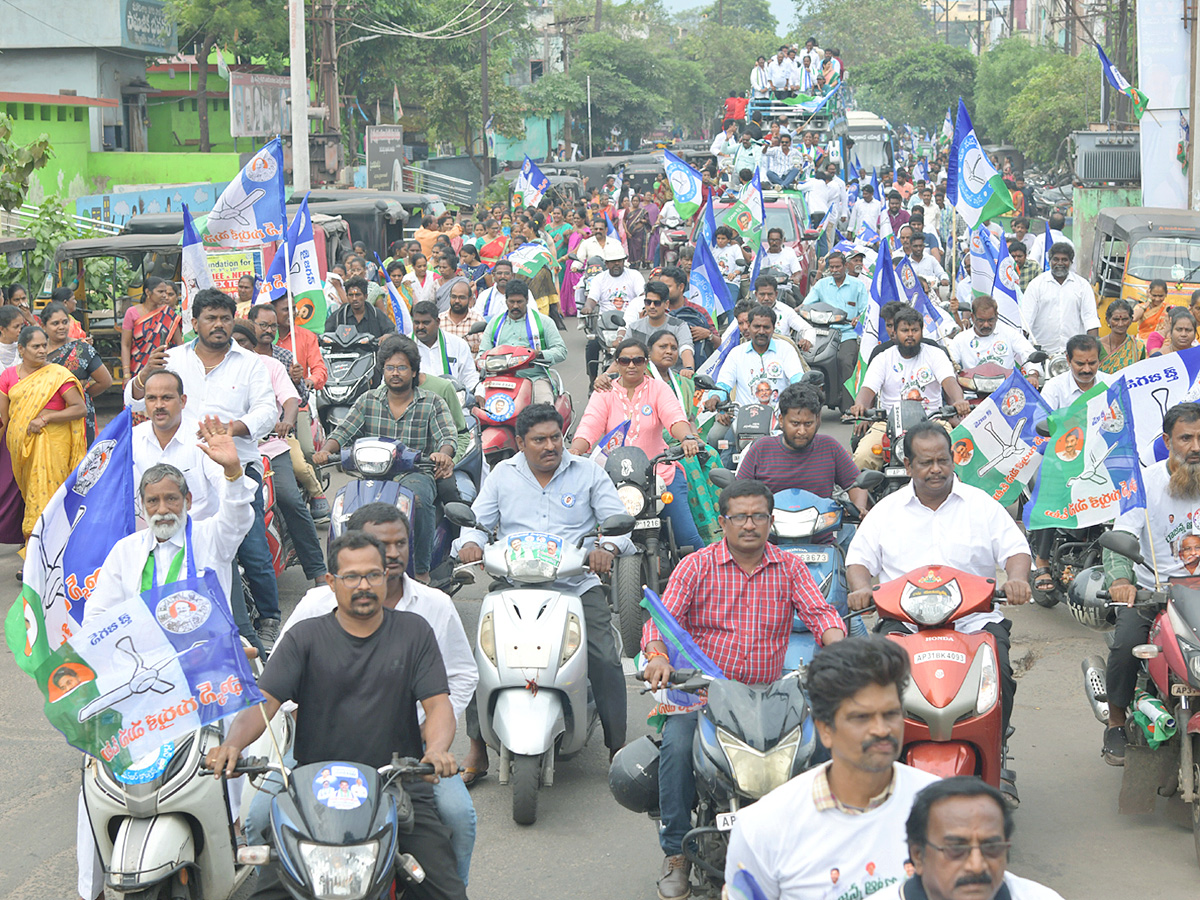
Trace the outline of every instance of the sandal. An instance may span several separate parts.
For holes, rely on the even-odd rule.
[[[484,780],[488,774],[488,769],[486,766],[481,769],[474,767],[468,766],[463,769],[461,776],[465,785],[470,788],[480,781]]]
[[[1055,590],[1056,584],[1048,566],[1043,566],[1034,570],[1032,574],[1033,588],[1041,593],[1047,594]]]

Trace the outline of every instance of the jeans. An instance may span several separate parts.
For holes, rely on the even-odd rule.
[[[767,173],[767,177],[770,182],[775,185],[786,189],[790,189],[794,183],[798,180],[801,174],[800,170],[796,168],[792,168],[782,175],[769,171]]]
[[[323,577],[326,573],[325,561],[308,505],[302,495],[294,473],[292,456],[289,450],[271,458],[276,508],[276,514],[283,514],[286,530],[290,536],[306,578],[314,580]]]
[[[413,491],[415,498],[412,514],[414,571],[418,574],[426,574],[430,571],[432,560],[435,525],[435,500],[437,491],[434,479],[426,473],[413,471],[405,474],[396,479],[399,484]]]
[[[674,466],[674,478],[666,487],[674,496],[673,502],[664,506],[664,515],[671,523],[676,545],[680,547],[689,546],[695,551],[707,546],[699,533],[688,502],[688,486],[685,474],[680,466]]]
[[[1107,696],[1110,709],[1127,709],[1132,703],[1141,662],[1132,655],[1133,646],[1148,642],[1149,632],[1157,611],[1153,609],[1120,608],[1117,612],[1112,645],[1109,652],[1106,669]]]
[[[692,749],[699,713],[695,711],[684,714],[667,716],[663,727],[659,766],[659,798],[661,819],[659,838],[664,855],[675,856],[682,854],[682,840],[691,828],[691,813],[696,799],[695,778],[692,762]]]
[[[449,832],[457,863],[458,875],[466,885],[476,834],[476,813],[466,785],[458,775],[440,780],[432,789],[439,817]],[[273,772],[264,778],[262,786],[252,799],[244,824],[248,845],[259,845],[267,843],[269,834],[271,801],[283,788],[280,774]],[[290,770],[296,766],[294,756],[290,748],[284,754],[283,765]]]
[[[627,703],[625,679],[612,625],[612,612],[608,600],[608,589],[601,584],[586,591],[580,597],[584,614],[588,648],[588,678],[604,734],[605,746],[611,750],[619,749],[626,743]],[[466,711],[466,727],[468,735],[473,741],[482,739],[476,697],[472,697]]]
[[[277,619],[281,618],[278,596],[278,590],[270,550],[267,542],[264,517],[263,477],[258,465],[248,465],[245,470],[247,475],[258,483],[258,488],[252,505],[255,513],[254,520],[238,551],[237,560],[244,570],[246,580],[250,587],[253,600],[261,618]],[[237,596],[242,594],[241,578],[234,578],[232,593]]]

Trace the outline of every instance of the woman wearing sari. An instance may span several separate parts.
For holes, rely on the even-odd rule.
[[[1106,310],[1105,316],[1111,332],[1099,338],[1101,350],[1100,370],[1108,374],[1115,374],[1121,369],[1145,359],[1147,352],[1145,344],[1137,337],[1129,335],[1128,332],[1133,323],[1133,310],[1128,301],[1119,298],[1111,301]]]
[[[61,302],[69,315],[69,339],[74,340],[83,340],[90,344],[91,340],[75,316],[77,304],[76,298],[72,289],[68,287],[61,287],[53,290],[51,294],[51,302]]]
[[[183,344],[182,322],[179,312],[174,308],[178,301],[178,295],[174,283],[151,275],[144,280],[142,302],[133,305],[128,309],[120,326],[122,372],[126,380],[133,378],[142,370],[153,351],[161,347],[167,348]]]
[[[53,301],[42,310],[42,319],[48,338],[47,362],[63,366],[83,385],[87,412],[85,419],[87,442],[89,447],[95,437],[95,413],[92,398],[101,394],[112,385],[112,378],[97,352],[86,341],[70,338],[70,326],[73,320],[63,302]]]
[[[575,257],[580,243],[591,235],[591,229],[584,224],[584,220],[578,210],[572,210],[569,216],[573,228],[567,239],[567,255],[564,259],[564,275],[560,295],[560,309],[564,315],[574,316],[578,313],[575,301],[575,288],[584,275],[584,263]]]
[[[635,193],[628,201],[629,206],[624,212],[623,216],[628,250],[629,262],[633,267],[645,267],[647,246],[651,225],[649,214],[642,205],[640,195]]]
[[[1150,282],[1147,299],[1136,304],[1133,309],[1133,320],[1138,326],[1138,337],[1144,341],[1163,324],[1166,311],[1168,307],[1166,301],[1168,294],[1166,282],[1160,279],[1156,279]]]
[[[66,368],[46,361],[48,342],[46,331],[39,326],[27,326],[22,331],[18,342],[20,362],[0,373],[0,430],[4,431],[15,480],[23,498],[25,507],[21,528],[23,537],[27,540],[37,520],[55,492],[84,457],[87,448],[84,422],[86,407],[80,383]]]
[[[443,315],[450,310],[450,295],[454,286],[461,283],[471,286],[468,279],[458,272],[459,260],[448,247],[437,260],[437,271],[440,280],[436,289],[434,299],[438,308],[439,315]]]
[[[545,233],[554,241],[554,248],[557,260],[561,264],[568,252],[568,238],[574,226],[566,219],[562,206],[554,206],[551,210],[550,221],[546,224]]]

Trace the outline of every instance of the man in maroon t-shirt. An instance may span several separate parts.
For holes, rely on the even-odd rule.
[[[808,385],[797,383],[786,387],[779,396],[778,413],[782,434],[764,437],[755,442],[742,457],[737,474],[739,478],[763,481],[773,493],[793,488],[808,491],[821,497],[831,498],[835,486],[847,489],[850,497],[862,514],[866,513],[868,498],[867,491],[851,487],[860,472],[847,450],[833,438],[818,433],[821,420],[822,401],[816,391]]]

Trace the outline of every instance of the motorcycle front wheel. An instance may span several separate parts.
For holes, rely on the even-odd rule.
[[[512,807],[512,815],[515,822],[524,825],[533,825],[537,817],[538,794],[541,779],[542,759],[536,756],[514,755],[512,760],[510,782],[513,790]]]
[[[635,657],[640,649],[644,612],[640,604],[642,597],[642,582],[641,573],[642,553],[633,555],[616,557],[613,562],[612,589],[615,593],[620,633],[624,656],[631,658]]]

